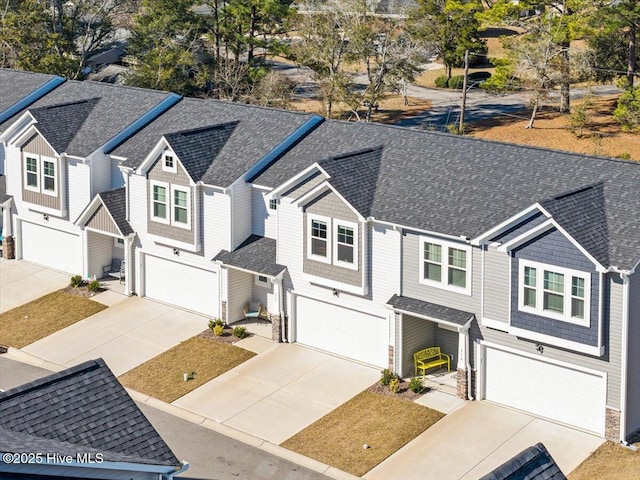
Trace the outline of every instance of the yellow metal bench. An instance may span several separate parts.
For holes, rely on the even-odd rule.
[[[441,353],[440,347],[429,347],[431,348],[424,349],[414,353],[414,375],[417,375],[419,369],[423,377],[428,369],[446,364],[448,372],[450,371],[450,357],[446,354]]]

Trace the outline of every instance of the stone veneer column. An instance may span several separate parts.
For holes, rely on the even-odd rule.
[[[457,371],[457,396],[465,400],[468,398],[468,394],[469,390],[467,371],[466,369],[458,368]]]
[[[223,323],[227,324],[227,303],[226,301],[222,301],[221,304],[221,319],[223,322]]]
[[[282,338],[281,335],[282,323],[280,315],[271,315],[270,318],[272,326],[272,341],[280,343]]]
[[[394,370],[394,346],[389,344],[388,349],[388,369],[393,372]]]
[[[8,236],[10,237],[3,237],[2,242],[2,249],[3,257],[7,259],[15,259],[15,241],[14,237]]]
[[[620,413],[619,411],[606,408],[605,421],[605,438],[616,443],[620,441]]]

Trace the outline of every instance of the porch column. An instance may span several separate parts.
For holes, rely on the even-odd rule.
[[[133,295],[134,287],[133,278],[132,278],[134,271],[134,266],[133,243],[134,235],[130,235],[124,238],[124,250],[125,274],[125,292],[127,296]]]
[[[11,209],[12,205],[12,200],[10,199],[4,203],[2,207],[3,222],[2,241],[2,255],[8,259],[15,259],[15,240],[12,235],[13,230]]]
[[[86,228],[82,228],[81,232],[82,254],[82,272],[81,274],[84,279],[89,279],[89,247],[88,243],[89,241],[89,237]]]
[[[468,373],[469,365],[469,339],[468,324],[458,329],[459,336],[458,343],[457,381],[457,396],[464,399],[468,399],[469,390],[470,386],[468,381],[469,377]]]
[[[282,277],[274,277],[272,280],[273,290],[276,306],[277,304],[277,310],[276,315],[272,315],[271,319],[272,325],[272,340],[278,342],[285,342],[285,330],[283,327],[283,319],[284,317],[282,291]]]
[[[220,318],[226,325],[229,321],[227,311],[228,313],[228,278],[229,270],[225,267],[221,265],[220,268]]]

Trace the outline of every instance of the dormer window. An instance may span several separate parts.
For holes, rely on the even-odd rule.
[[[166,152],[163,156],[163,171],[165,171],[173,173],[177,173],[177,169],[176,162],[174,156]]]
[[[358,225],[351,222],[310,214],[308,221],[307,255],[309,259],[331,264],[342,267],[357,270],[358,266]]]

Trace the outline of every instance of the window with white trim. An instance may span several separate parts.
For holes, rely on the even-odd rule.
[[[420,237],[420,283],[463,293],[470,294],[471,282],[471,247],[465,245],[436,240],[425,237]]]
[[[308,242],[308,256],[312,259],[329,263],[331,262],[330,251],[330,219],[325,217],[311,216],[310,215],[308,223],[309,227],[308,232],[309,241]]]
[[[172,186],[172,224],[184,228],[190,228],[190,214],[189,189],[175,186]]]
[[[53,196],[57,196],[58,177],[56,159],[33,154],[26,154],[24,162],[24,189]]]
[[[165,171],[173,173],[177,173],[177,168],[176,161],[173,155],[172,155],[168,153],[164,153],[162,161],[162,167],[163,171]]]
[[[334,219],[334,250],[333,254],[334,264],[340,266],[352,269],[358,269],[357,244],[357,224]]]
[[[307,258],[354,270],[358,269],[358,223],[334,219],[313,214],[309,214],[307,220]]]
[[[590,273],[583,272],[521,259],[519,269],[519,309],[528,312],[589,327]]]
[[[155,221],[169,224],[168,209],[168,193],[169,187],[167,183],[151,182],[151,218]]]

